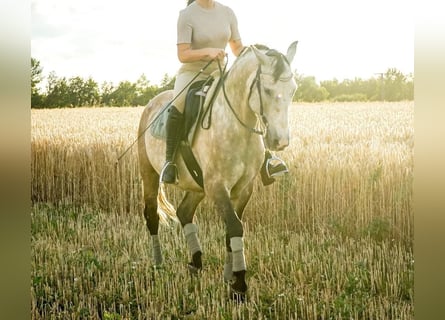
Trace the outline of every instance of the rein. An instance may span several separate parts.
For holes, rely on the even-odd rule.
[[[264,125],[267,129],[268,123],[267,119],[264,115],[264,111],[262,95],[261,84],[261,64],[260,64],[257,70],[256,76],[250,87],[248,98],[248,102],[250,100],[254,85],[256,82],[260,103],[260,115]]]
[[[227,60],[225,64],[223,69],[220,63],[218,60],[218,65],[220,73],[220,78],[214,95],[215,97],[220,85],[222,88],[225,100],[230,109],[240,124],[252,133],[260,135],[264,135],[266,130],[260,130],[251,127],[246,124],[241,120],[236,112],[233,107],[227,95],[225,84],[225,80],[227,75],[226,69],[228,62]],[[264,109],[262,96],[261,83],[261,65],[259,65],[256,74],[255,78],[250,87],[248,98],[248,102],[249,101],[253,91],[253,87],[256,83],[259,96],[260,104],[260,115],[254,112],[257,117],[259,116],[264,128],[268,128],[268,123],[267,119],[264,115]],[[209,112],[209,116],[208,125],[204,128],[204,122],[205,116],[203,118],[201,127],[204,129],[209,129],[211,122],[211,116],[213,105],[213,98],[204,114],[205,115]]]
[[[224,97],[228,105],[235,117],[241,125],[251,132],[252,133],[260,135],[264,135],[266,131],[255,129],[257,128],[252,128],[244,123],[239,117],[236,113],[227,95],[225,88],[225,83],[224,80],[222,86]],[[261,91],[260,86],[257,86],[259,90],[258,92],[260,97],[260,115],[263,122],[265,118],[263,114],[263,105],[261,95]],[[256,77],[254,81],[255,82],[260,83],[261,65],[260,65],[257,71]],[[265,127],[267,128],[267,122],[268,121],[264,122]],[[250,98],[252,91],[250,91],[249,94],[249,98]],[[222,72],[221,68],[220,67],[220,72]],[[255,113],[254,111],[255,115],[258,115]]]

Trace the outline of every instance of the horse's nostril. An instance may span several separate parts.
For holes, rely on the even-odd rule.
[[[273,143],[275,147],[279,147],[280,145],[280,141],[277,139],[276,138],[273,142]]]
[[[275,140],[274,142],[277,149],[278,150],[282,150],[286,148],[289,144],[289,140],[287,139],[283,139],[279,140]]]

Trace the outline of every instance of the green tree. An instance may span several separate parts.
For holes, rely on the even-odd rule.
[[[335,79],[321,82],[321,86],[326,88],[329,93],[329,99],[335,101],[363,101],[368,100],[372,101],[381,100],[393,101],[408,100],[412,100],[414,97],[414,80],[412,75],[406,76],[396,69],[392,68],[383,73],[379,74],[378,78],[373,78],[366,80],[356,78],[353,80],[346,79],[341,82]]]
[[[47,93],[44,105],[46,107],[52,108],[57,107],[69,107],[92,106],[97,105],[100,100],[97,83],[91,78],[85,80],[80,77],[73,77],[68,80],[64,77],[58,78],[53,71],[48,78]]]
[[[100,97],[98,83],[95,81],[90,77],[84,83],[83,91],[84,105],[94,106],[95,105],[99,105],[100,101]]]
[[[329,99],[332,101],[364,101],[371,100],[371,97],[375,95],[376,88],[376,84],[375,80],[372,81],[368,80],[364,80],[360,78],[356,78],[353,80],[346,79],[340,83],[337,79],[324,81],[321,82],[321,86],[326,88],[329,93]]]
[[[112,93],[113,93],[115,89],[112,83],[110,82],[103,82],[100,89],[100,105],[103,106],[111,106],[112,104]]]
[[[70,104],[75,107],[84,106],[92,106],[97,105],[99,101],[99,97],[98,86],[96,82],[91,78],[85,80],[79,77],[72,77],[68,82],[68,89],[70,96]]]
[[[370,78],[365,82],[364,91],[369,101],[375,101],[380,100],[380,93],[379,84],[379,80],[375,78]]]
[[[338,80],[334,78],[335,79],[331,80],[321,81],[320,84],[322,86],[328,91],[330,99],[331,98],[333,98],[342,94],[339,82]]]
[[[315,81],[315,77],[311,76],[305,77],[301,75],[296,76],[297,89],[294,96],[294,101],[317,102],[325,100],[329,97],[329,92],[324,87],[320,87]]]
[[[118,86],[110,95],[110,106],[130,106],[134,105],[135,98],[137,97],[137,91],[136,84],[132,83],[128,81],[121,81]]]
[[[414,75],[411,73],[406,76],[405,99],[409,100],[413,100],[414,98]]]
[[[174,84],[176,79],[176,77],[171,77],[167,74],[164,74],[164,76],[162,80],[160,85],[159,92],[164,92],[162,91],[170,90],[174,88]]]
[[[68,107],[72,106],[70,93],[68,81],[65,77],[59,78],[56,76],[55,72],[51,72],[48,77],[47,90],[47,94],[45,99],[44,106],[49,108],[64,107]]]
[[[383,80],[384,89],[385,93],[385,100],[390,101],[398,101],[408,99],[415,96],[413,93],[411,96],[411,89],[414,94],[414,88],[413,84],[409,84],[410,82],[404,74],[398,70],[394,68],[389,68],[384,75]]]
[[[36,59],[31,57],[31,107],[42,107],[43,100],[43,96],[40,93],[38,86],[43,79],[42,73],[43,71],[39,61]]]
[[[151,98],[153,98],[156,93],[157,89],[157,87],[150,86],[150,81],[146,78],[145,74],[142,74],[135,84],[136,86],[136,96],[132,104],[132,105],[136,105],[140,106],[145,105],[148,103]]]
[[[398,70],[394,68],[389,68],[384,75],[383,82],[385,95],[385,100],[390,101],[399,101],[404,99],[406,95],[406,79],[405,75]]]

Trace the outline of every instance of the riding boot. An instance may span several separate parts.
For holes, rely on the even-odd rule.
[[[288,169],[285,163],[280,159],[274,155],[271,154],[267,149],[265,153],[265,158],[260,172],[263,185],[266,186],[272,184],[275,180],[274,176],[280,176],[288,173]]]
[[[180,138],[183,132],[184,120],[183,114],[178,111],[175,106],[171,106],[169,110],[169,114],[167,118],[166,127],[166,161],[163,168],[161,172],[161,182],[172,184],[176,183],[178,175],[177,171],[177,167],[175,163],[175,157],[177,149],[179,144]]]

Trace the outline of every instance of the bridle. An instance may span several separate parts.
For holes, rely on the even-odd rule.
[[[263,101],[261,77],[262,73],[261,64],[259,64],[256,73],[255,77],[250,86],[249,90],[248,99],[247,101],[249,102],[253,92],[255,84],[259,98],[260,105],[259,114],[250,107],[252,111],[257,117],[259,119],[260,125],[263,129],[261,130],[256,129],[249,126],[242,121],[236,113],[231,104],[226,92],[225,87],[225,79],[226,75],[225,70],[227,65],[227,61],[223,70],[221,67],[219,61],[218,62],[219,67],[221,74],[221,79],[223,92],[225,100],[235,117],[241,125],[247,129],[252,133],[264,136],[266,134],[269,122],[264,114],[264,105]],[[291,75],[289,78],[283,79],[278,79],[281,81],[287,81],[293,77]],[[286,57],[284,55],[280,54],[283,58],[287,61]],[[240,54],[242,55],[247,50],[243,50],[245,51]]]
[[[260,63],[257,70],[256,75],[250,86],[248,98],[248,102],[249,102],[252,94],[254,85],[256,84],[258,94],[260,103],[260,110],[259,117],[261,123],[262,121],[263,127],[267,130],[269,123],[266,116],[264,114],[264,109],[262,96],[261,75],[262,74],[261,69],[261,65]]]
[[[266,132],[265,130],[259,130],[255,128],[249,126],[242,121],[234,109],[227,95],[225,84],[225,80],[228,73],[225,72],[226,66],[227,68],[227,60],[223,69],[218,60],[218,64],[221,76],[220,78],[220,82],[225,100],[230,109],[240,124],[252,133],[264,136]],[[259,116],[264,128],[267,129],[268,123],[266,118],[264,115],[264,110],[261,92],[261,82],[260,78],[261,72],[261,65],[259,65],[255,78],[250,87],[250,91],[248,97],[249,101],[255,82],[259,84],[257,86],[260,99],[260,115],[253,111],[257,117]]]

